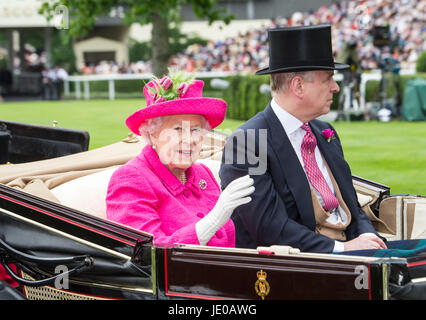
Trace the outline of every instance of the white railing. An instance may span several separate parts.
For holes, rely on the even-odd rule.
[[[76,99],[82,99],[81,87],[81,83],[83,83],[84,91],[84,99],[89,100],[90,98],[90,82],[95,81],[108,81],[108,93],[110,101],[115,99],[115,80],[148,80],[153,78],[152,74],[106,74],[92,75],[70,76],[64,81],[64,96],[70,96],[70,82],[75,82],[75,95]],[[221,78],[229,76],[236,73],[222,72],[200,72],[198,73],[194,73],[195,78]]]
[[[75,95],[76,99],[82,99],[81,87],[81,83],[83,83],[84,91],[84,99],[89,100],[90,98],[90,82],[95,81],[108,81],[108,93],[110,101],[115,99],[115,80],[148,80],[152,78],[152,74],[104,74],[100,75],[92,75],[70,76],[64,81],[64,92],[65,96],[70,96],[70,82],[75,82]],[[368,73],[364,73],[361,75],[360,90],[360,110],[366,110],[366,104],[365,97],[366,91],[366,86],[368,81],[379,81],[381,78],[381,73],[379,69]],[[235,75],[237,73],[225,72],[201,72],[197,73],[194,73],[195,78],[223,78],[231,75]],[[333,78],[337,81],[341,81],[344,76],[340,73],[336,73]],[[414,74],[414,70],[401,70],[400,75],[408,74]]]

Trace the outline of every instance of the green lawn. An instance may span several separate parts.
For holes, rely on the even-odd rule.
[[[59,127],[88,131],[90,135],[90,149],[97,148],[118,141],[127,136],[128,130],[124,122],[127,116],[145,105],[145,101],[136,99],[130,100],[116,100],[115,101],[105,100],[73,101],[48,101],[26,102],[13,102],[0,104],[0,119],[38,124],[50,126],[56,119]]]
[[[338,122],[333,124],[341,139],[346,159],[351,167],[353,174],[375,181],[385,184],[391,187],[391,193],[406,193],[426,195],[426,122],[413,122],[393,121],[389,123],[371,122]]]
[[[333,123],[341,138],[346,158],[352,169],[353,174],[378,182],[389,185],[392,193],[405,193],[426,195],[426,122],[413,123],[394,121],[389,123],[369,122],[345,122]],[[124,123],[127,116],[146,104],[143,99],[110,100],[71,101],[49,102],[28,102],[6,103],[0,104],[0,119],[46,125],[51,125],[54,120],[58,121],[58,126],[62,127],[89,131],[90,137],[90,149],[97,148],[118,141],[127,136],[128,130]],[[230,133],[244,122],[226,119],[218,129]]]

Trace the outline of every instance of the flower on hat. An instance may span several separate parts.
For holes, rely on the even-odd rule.
[[[154,87],[148,85],[148,90],[152,95],[154,104],[158,103],[177,99],[183,97],[188,89],[189,85],[194,82],[194,77],[190,74],[186,72],[182,71],[176,71],[168,76],[164,76],[162,79],[154,78],[152,81]]]
[[[322,134],[325,139],[329,142],[333,139],[335,138],[335,132],[331,129],[326,129],[322,131]]]
[[[147,103],[144,107],[130,115],[126,120],[126,124],[133,133],[140,135],[140,127],[142,123],[148,119],[169,115],[186,114],[195,114],[204,116],[212,129],[216,128],[225,118],[227,103],[223,100],[218,98],[208,97],[203,97],[203,92],[204,82],[201,80],[196,80],[189,74],[183,71],[178,71],[160,79],[157,78],[146,83],[143,89],[143,94]]]

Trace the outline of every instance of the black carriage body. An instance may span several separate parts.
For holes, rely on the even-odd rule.
[[[392,298],[389,289],[391,285],[402,286],[410,282],[409,267],[426,265],[424,257],[416,260],[398,259],[383,259],[322,254],[296,253],[282,254],[266,250],[240,249],[182,245],[178,246],[153,246],[153,236],[110,221],[104,220],[7,187],[0,185],[0,240],[22,254],[15,254],[9,250],[0,249],[5,262],[16,264],[20,276],[30,281],[57,276],[56,266],[59,258],[85,256],[91,258],[91,265],[70,276],[67,288],[57,288],[56,283],[34,288],[30,285],[22,285],[23,294],[32,299],[37,298],[41,290],[49,291],[51,296],[41,294],[40,298],[49,299],[56,295],[63,299],[256,299],[263,300],[298,299],[353,299],[371,300]],[[50,262],[39,262],[50,258]],[[36,259],[31,261],[28,256]]]
[[[90,137],[87,131],[45,126],[11,121],[0,120],[0,142],[0,163],[21,163],[49,159],[70,155],[88,150]]]
[[[55,289],[55,282],[50,284],[50,293],[39,298],[53,298],[57,296],[63,299],[71,298],[88,299],[152,299],[154,295],[152,276],[152,236],[118,225],[25,193],[0,185],[0,239],[19,253],[15,254],[3,248],[2,254],[8,258],[8,262],[16,265],[20,277],[33,280],[60,275],[58,270],[72,269],[76,264],[62,265],[61,258],[87,256],[91,261],[91,265],[83,271],[69,276],[68,288]],[[32,285],[22,285],[24,295],[40,295]],[[39,260],[51,258],[51,261],[44,262]],[[24,253],[32,258],[27,258]]]

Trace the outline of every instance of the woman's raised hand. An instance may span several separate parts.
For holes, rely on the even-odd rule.
[[[234,209],[239,206],[250,202],[252,198],[248,196],[254,192],[255,188],[253,185],[254,181],[249,175],[244,176],[234,180],[223,190],[218,200],[218,204],[220,204],[228,216],[230,217]]]
[[[253,185],[255,181],[248,175],[241,177],[234,180],[223,190],[215,206],[206,216],[196,223],[196,231],[200,244],[205,245],[217,231],[219,229],[229,220],[235,208],[241,205],[249,203],[251,199],[250,195],[254,192],[255,188]]]

